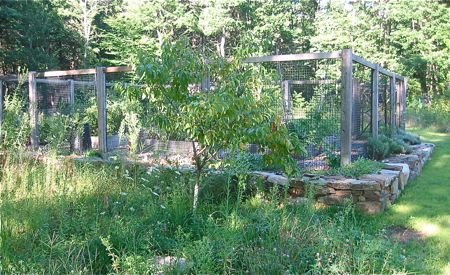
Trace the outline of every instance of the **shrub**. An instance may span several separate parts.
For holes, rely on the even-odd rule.
[[[55,115],[47,116],[41,115],[40,119],[39,128],[39,139],[40,143],[47,144],[48,148],[56,151],[60,153],[66,151],[63,149],[67,150],[72,138],[74,137],[75,125],[74,121],[71,121],[71,116],[63,114],[53,114]]]
[[[366,146],[366,151],[369,158],[376,160],[381,160],[393,154],[400,154],[411,153],[412,149],[409,144],[416,144],[420,143],[420,137],[407,133],[403,131],[402,134],[397,135],[393,138],[382,135],[379,136],[378,139],[370,137]],[[405,140],[409,140],[406,143]]]
[[[27,142],[29,138],[31,131],[30,127],[29,118],[27,114],[24,110],[26,110],[25,105],[25,101],[19,97],[16,93],[15,93],[6,97],[4,103],[4,114],[2,123],[0,126],[0,135],[2,140],[1,147],[10,149],[24,146]]]
[[[366,150],[367,154],[370,159],[379,160],[381,160],[385,158],[389,155],[389,152],[390,148],[388,143],[379,138],[374,138],[372,137],[368,139],[368,142],[366,146]]]
[[[341,175],[347,177],[353,178],[357,178],[363,175],[376,173],[377,172],[383,167],[383,164],[375,161],[363,158],[360,158],[348,165],[337,169],[333,169],[329,170],[327,174]]]
[[[406,143],[410,145],[416,145],[421,143],[420,137],[417,135],[410,133],[407,132],[401,129],[399,129],[398,133],[396,136],[397,139],[401,140]]]
[[[325,152],[327,156],[327,162],[328,166],[332,168],[336,168],[340,167],[340,164],[341,158],[339,154],[336,154],[328,150],[325,151]]]

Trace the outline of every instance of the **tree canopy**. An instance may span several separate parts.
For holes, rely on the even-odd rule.
[[[449,94],[450,8],[448,1],[431,0],[389,1],[381,0],[345,1],[295,0],[289,1],[267,0],[195,0],[190,1],[170,0],[50,0],[8,1],[2,0],[0,8],[0,74],[16,73],[20,67],[32,70],[84,68],[99,65],[122,65],[132,63],[141,52],[159,52],[164,39],[176,41],[183,37],[189,37],[191,47],[200,50],[205,57],[215,53],[228,58],[267,54],[285,54],[314,51],[338,50],[350,47],[358,54],[410,78],[410,94],[431,97]]]

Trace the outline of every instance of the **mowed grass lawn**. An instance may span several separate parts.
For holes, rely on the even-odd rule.
[[[399,199],[385,214],[375,218],[381,227],[393,226],[401,226],[418,231],[424,238],[418,241],[411,241],[403,245],[407,270],[410,272],[416,272],[420,274],[450,274],[450,135],[442,133],[437,133],[423,129],[410,129],[410,131],[419,134],[424,142],[430,142],[436,145],[435,149],[430,159],[424,167],[421,175],[417,178],[409,183]]]

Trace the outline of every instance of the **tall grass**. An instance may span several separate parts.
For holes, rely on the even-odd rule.
[[[431,104],[426,105],[422,103],[421,99],[414,99],[408,103],[407,116],[408,127],[429,128],[433,128],[438,132],[446,133],[450,133],[450,97],[446,96],[442,96],[442,97],[434,99]]]
[[[380,232],[370,232],[362,217],[355,214],[351,206],[340,208],[324,209],[316,206],[311,202],[301,206],[291,206],[276,192],[267,193],[256,188],[252,193],[247,191],[237,177],[212,173],[206,177],[199,207],[194,215],[192,208],[193,181],[190,173],[169,169],[145,169],[139,166],[116,164],[95,164],[76,162],[49,157],[40,161],[11,153],[2,159],[1,184],[0,273],[115,273],[150,274],[162,270],[155,263],[155,256],[172,256],[185,259],[186,264],[182,267],[176,265],[168,267],[163,271],[207,274],[226,273],[276,274],[293,273],[383,273],[402,272],[405,268],[398,249]]]

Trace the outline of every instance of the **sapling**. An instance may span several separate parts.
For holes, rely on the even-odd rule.
[[[155,110],[153,121],[160,129],[172,136],[184,137],[192,142],[193,160],[195,171],[195,181],[193,209],[197,208],[199,191],[204,172],[211,160],[216,159],[220,150],[229,150],[241,148],[246,144],[255,143],[266,149],[268,153],[263,157],[269,162],[278,162],[284,164],[285,170],[289,175],[295,171],[295,163],[290,156],[299,148],[299,142],[294,136],[289,134],[281,118],[277,104],[278,90],[274,87],[257,87],[256,83],[262,83],[255,78],[260,77],[251,70],[243,70],[241,65],[237,62],[228,62],[220,58],[212,58],[205,62],[201,54],[192,49],[185,40],[174,44],[166,43],[162,46],[161,55],[143,56],[136,68],[141,86],[134,85],[128,89],[128,93],[137,97],[146,96]],[[198,88],[206,71],[210,72],[210,76],[214,81],[213,88],[209,91],[202,91]]]

